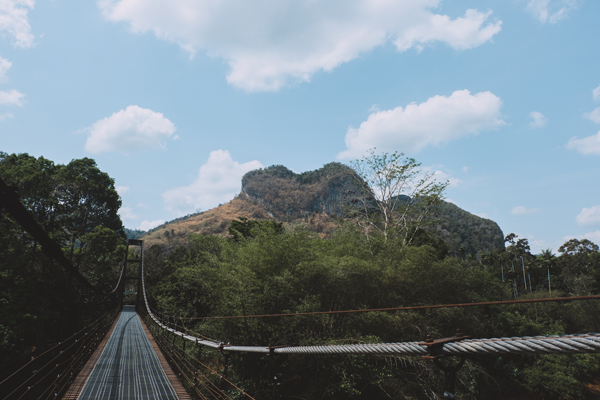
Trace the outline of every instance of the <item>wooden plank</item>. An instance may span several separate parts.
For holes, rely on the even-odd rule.
[[[163,354],[159,348],[157,344],[142,318],[139,319],[145,332],[152,346],[158,357],[160,364],[164,371],[168,379],[175,391],[177,395],[180,400],[191,400],[191,396],[187,392],[176,375],[171,368]]]

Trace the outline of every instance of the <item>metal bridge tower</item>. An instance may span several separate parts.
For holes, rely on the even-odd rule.
[[[136,305],[136,310],[139,305],[143,303],[141,295],[141,283],[142,281],[141,276],[142,270],[141,265],[143,257],[142,257],[141,253],[143,253],[143,240],[128,239],[126,253],[124,263],[123,278],[119,289],[120,303],[123,307],[126,284],[128,281],[137,280]],[[140,258],[129,259],[129,246],[140,246]],[[128,273],[128,263],[132,263],[137,264],[137,270],[135,275],[129,276]]]

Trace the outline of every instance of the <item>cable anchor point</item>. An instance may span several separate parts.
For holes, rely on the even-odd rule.
[[[455,385],[457,372],[461,369],[465,362],[465,356],[463,355],[458,363],[453,365],[444,365],[440,359],[446,356],[443,352],[443,348],[446,343],[452,343],[472,338],[472,336],[465,335],[457,328],[455,336],[438,339],[432,339],[431,335],[427,335],[425,342],[418,343],[422,346],[426,346],[426,349],[429,354],[425,356],[422,356],[422,359],[428,359],[433,360],[434,364],[444,373],[444,389],[443,398],[455,398]]]

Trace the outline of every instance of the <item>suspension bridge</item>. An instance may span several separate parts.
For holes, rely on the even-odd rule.
[[[236,398],[254,398],[228,379],[229,355],[236,352],[271,354],[357,354],[380,356],[410,355],[432,360],[443,370],[446,377],[444,397],[454,398],[454,379],[466,356],[482,354],[564,354],[600,352],[600,334],[594,333],[554,336],[520,337],[476,339],[458,332],[455,336],[438,339],[428,338],[421,342],[302,346],[249,346],[226,343],[210,339],[185,328],[182,319],[160,313],[149,306],[145,281],[143,240],[129,240],[127,253],[116,288],[107,293],[100,292],[66,259],[59,246],[51,240],[19,201],[15,193],[0,180],[0,207],[9,212],[41,245],[43,250],[90,290],[110,301],[113,307],[93,322],[21,366],[16,366],[13,373],[0,382],[0,399],[78,399],[82,400],[121,399],[226,399],[232,397],[227,393],[238,392]],[[310,313],[216,317],[207,318],[256,318],[313,314],[407,310],[429,308],[481,306],[481,305],[600,299],[600,295],[577,297],[411,307],[402,307],[373,310],[353,310]],[[133,279],[138,280],[135,305],[124,305],[125,283]],[[222,356],[222,363],[202,363],[199,356],[203,348],[216,349]],[[449,356],[459,357],[461,361],[453,366],[443,365],[438,359]],[[138,258],[130,259],[129,246],[139,246]],[[136,263],[137,278],[128,275],[128,264]]]

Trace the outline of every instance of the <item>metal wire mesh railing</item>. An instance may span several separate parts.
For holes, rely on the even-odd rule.
[[[53,399],[61,396],[65,393],[98,345],[103,339],[118,314],[119,309],[115,308],[68,338],[56,344],[22,366],[0,383],[0,393],[2,393],[2,399]]]

